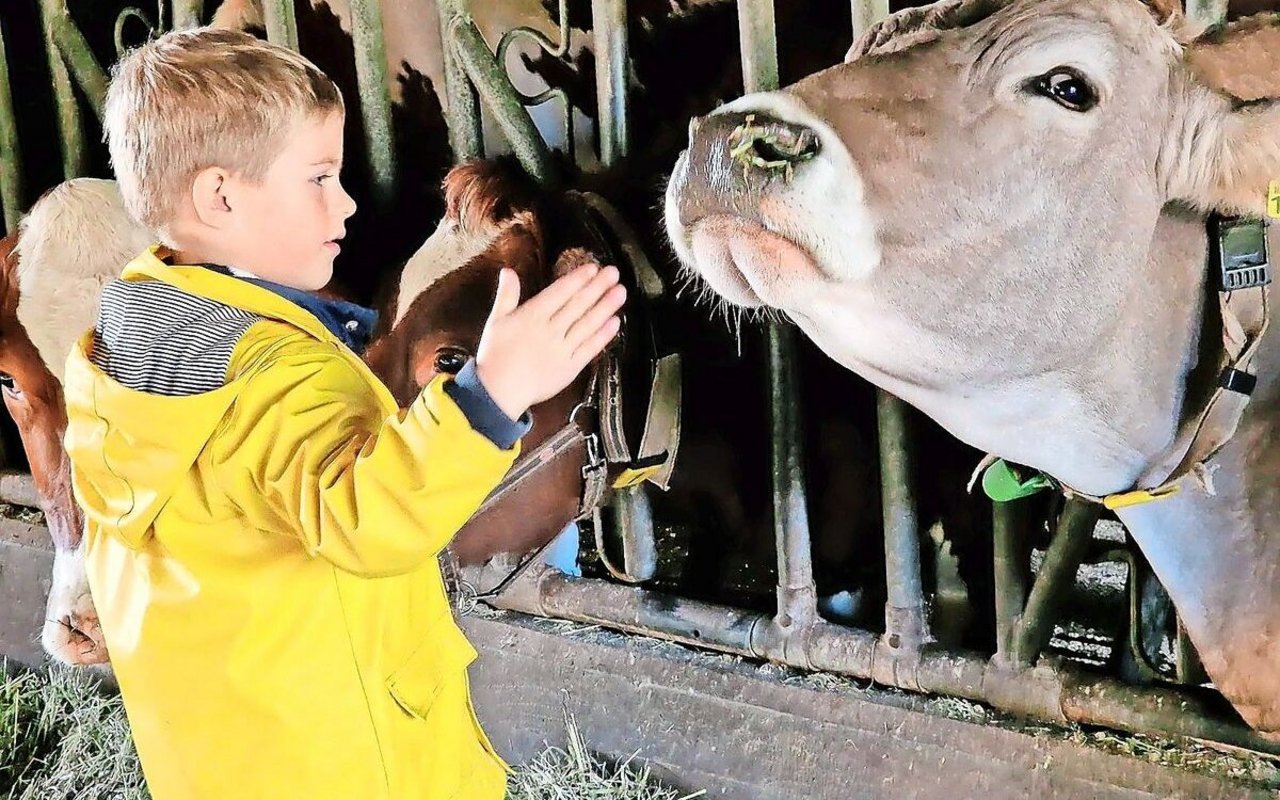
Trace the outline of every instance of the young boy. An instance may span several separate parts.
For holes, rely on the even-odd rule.
[[[514,273],[504,272],[477,356],[456,378],[434,381],[403,413],[354,352],[369,334],[370,312],[308,294],[327,283],[353,203],[341,186],[343,104],[335,85],[302,57],[241,34],[205,29],[167,35],[124,58],[108,93],[104,127],[126,206],[165,244],[142,254],[103,293],[97,327],[84,336],[69,359],[66,383],[74,488],[87,516],[85,565],[148,784],[155,800],[501,798],[505,791],[504,766],[481,731],[468,698],[467,666],[477,655],[452,619],[436,558],[517,457],[529,407],[562,391],[616,333],[624,294],[614,269],[587,265],[521,305]]]

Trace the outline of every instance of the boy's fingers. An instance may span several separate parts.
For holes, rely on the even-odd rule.
[[[491,313],[490,318],[505,316],[513,312],[519,306],[520,290],[519,279],[514,270],[503,268],[499,274],[498,285],[494,303]]]
[[[621,323],[619,317],[615,316],[610,318],[585,341],[573,351],[573,359],[575,368],[579,371],[600,354],[619,331]]]
[[[626,288],[620,285],[614,285],[607,290],[596,302],[576,319],[570,326],[565,337],[571,346],[576,346],[581,342],[587,340],[621,309],[626,299]]]
[[[596,275],[599,269],[596,264],[585,264],[558,279],[545,289],[526,302],[525,309],[542,316],[548,317],[563,306],[567,300],[580,290]]]
[[[602,268],[584,287],[567,299],[563,306],[551,314],[551,322],[562,330],[568,330],[593,307],[597,304],[600,299],[618,283],[619,277],[618,270],[612,266]]]

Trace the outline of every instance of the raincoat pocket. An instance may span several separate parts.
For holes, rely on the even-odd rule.
[[[445,615],[429,626],[430,633],[409,658],[386,680],[386,686],[393,699],[406,713],[425,720],[442,689],[451,682],[465,687],[465,670],[477,657],[477,652],[459,628],[450,615]]]

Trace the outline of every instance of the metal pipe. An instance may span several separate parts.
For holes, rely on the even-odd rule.
[[[919,522],[911,479],[910,452],[905,403],[883,390],[877,390],[887,587],[885,641],[895,650],[912,651],[928,639],[921,573]]]
[[[455,163],[479,157],[484,154],[481,114],[477,94],[467,77],[456,53],[452,31],[457,20],[461,19],[466,7],[466,0],[437,0],[442,57],[444,69],[444,84],[445,114],[448,124],[450,143]]]
[[[745,93],[777,90],[780,84],[776,37],[774,0],[738,0],[737,4],[743,80]]]
[[[766,615],[663,595],[637,587],[572,577],[539,564],[493,601],[498,608],[587,623],[794,666],[836,673],[893,687],[971,699],[1010,713],[1064,723],[1100,725],[1119,730],[1212,740],[1265,753],[1280,754],[1280,743],[1272,742],[1219,712],[1220,703],[1186,691],[1129,686],[1066,666],[1013,669],[1001,666],[976,653],[925,646],[914,660],[904,661],[881,638],[872,633],[818,621],[799,636],[784,636]]]
[[[794,332],[771,321],[766,330],[769,350],[768,372],[772,474],[773,514],[778,560],[777,611],[773,628],[786,641],[793,637],[802,638],[805,630],[817,620],[815,585],[812,566],[811,540],[806,506],[799,422]],[[770,91],[778,88],[779,82],[774,0],[739,0],[737,7],[744,88],[747,92]]]
[[[173,0],[173,29],[177,30],[201,26],[204,12],[204,0]]]
[[[101,121],[106,97],[108,81],[106,74],[93,55],[88,43],[71,18],[64,13],[53,18],[50,22],[50,32],[53,43],[75,82],[85,94],[96,117]]]
[[[455,19],[448,34],[455,52],[466,76],[475,87],[486,108],[490,111],[524,169],[541,184],[549,187],[558,183],[558,174],[549,149],[536,128],[529,114],[512,87],[509,80],[472,20],[460,17]]]
[[[628,153],[628,37],[626,0],[592,0],[592,20],[595,48],[597,111],[601,163],[608,168]]]
[[[851,7],[852,15],[851,15],[853,39],[856,40],[874,24],[888,16],[890,12],[888,0],[852,0]]]
[[[40,9],[48,62],[51,74],[55,100],[58,106],[57,123],[62,155],[64,180],[83,174],[87,168],[87,152],[81,126],[80,111],[69,71],[54,42],[52,33],[55,19],[67,16],[63,0],[41,0]]]
[[[810,625],[816,618],[816,590],[813,572],[811,538],[807,509],[801,446],[802,442],[794,332],[791,328],[772,323],[767,330],[770,386],[773,516],[778,560],[777,625],[785,631]]]
[[[355,65],[368,162],[372,176],[375,202],[385,209],[390,204],[394,195],[396,170],[391,114],[391,98],[387,75],[387,61],[383,22],[378,0],[351,0],[350,6]]]
[[[299,51],[299,43],[295,9],[293,0],[263,0],[262,7],[265,27],[268,41],[295,51]]]
[[[0,208],[3,212],[6,235],[15,233],[22,214],[23,177],[20,144],[18,138],[7,60],[5,56],[4,22],[0,19]]]
[[[1032,664],[1049,641],[1058,610],[1074,584],[1078,569],[1088,551],[1093,532],[1100,515],[1100,507],[1095,504],[1069,498],[1062,510],[1054,535],[1033,585],[1024,610],[1016,625],[1011,638],[1009,653],[1010,663],[1025,666]]]
[[[1026,602],[1029,571],[1029,555],[1026,548],[1025,503],[1018,501],[993,503],[993,539],[996,636],[996,659],[1007,659],[1014,625]]]

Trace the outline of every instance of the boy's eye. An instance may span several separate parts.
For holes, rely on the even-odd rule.
[[[318,185],[322,184],[325,180],[330,179],[334,176],[331,174],[324,174],[313,178],[313,182]]]

